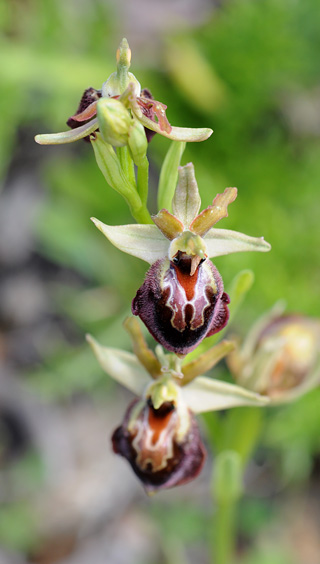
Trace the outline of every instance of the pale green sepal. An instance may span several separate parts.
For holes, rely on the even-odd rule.
[[[176,127],[172,126],[170,132],[165,130],[161,128],[159,124],[148,118],[144,115],[140,109],[138,109],[136,105],[132,106],[132,111],[143,125],[149,129],[156,132],[170,139],[175,141],[192,142],[198,142],[203,141],[209,138],[213,132],[213,130],[209,128],[192,128]]]
[[[271,402],[268,398],[247,390],[239,386],[208,378],[203,376],[200,376],[183,388],[183,395],[186,402],[192,411],[196,413],[225,409],[241,406],[262,406]]]
[[[170,146],[163,162],[160,174],[158,189],[158,206],[160,210],[164,208],[170,211],[173,197],[176,189],[178,177],[178,169],[184,151],[186,146],[186,142],[179,142],[173,141]]]
[[[54,134],[40,134],[36,135],[34,139],[37,143],[42,145],[59,144],[71,143],[87,136],[94,132],[98,127],[98,119],[96,118],[92,120],[92,121],[74,129],[71,129],[67,131]]]
[[[192,222],[198,214],[200,209],[201,201],[194,171],[194,167],[192,163],[188,163],[188,164],[178,169],[178,183],[173,197],[172,206],[173,212],[176,216],[183,224],[185,227],[189,227]]]
[[[169,243],[155,225],[132,224],[123,226],[110,226],[103,223],[95,218],[90,218],[96,226],[109,240],[113,245],[122,251],[152,264],[157,260],[166,257],[168,253]]]
[[[87,334],[86,338],[90,345],[102,369],[112,378],[135,394],[141,396],[150,382],[150,377],[146,371],[133,354],[126,351],[102,346],[91,336]]]
[[[209,258],[225,255],[238,252],[252,251],[267,252],[271,249],[271,245],[265,241],[263,237],[255,238],[236,231],[212,228],[205,236],[204,239],[207,249]]]

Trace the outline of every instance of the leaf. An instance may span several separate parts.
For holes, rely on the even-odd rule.
[[[208,257],[210,258],[229,254],[239,252],[252,251],[267,252],[271,249],[271,245],[265,241],[263,237],[256,238],[231,230],[211,228],[204,238],[207,249]]]
[[[151,264],[157,260],[166,257],[168,253],[169,243],[155,225],[134,224],[117,226],[110,226],[103,223],[95,218],[91,218],[96,227],[104,234],[115,247],[126,253],[141,259]]]
[[[92,336],[87,335],[86,338],[92,349],[102,369],[112,378],[135,394],[141,396],[149,383],[150,385],[150,378],[147,372],[132,353],[118,349],[110,348],[101,346]]]
[[[261,406],[269,404],[269,399],[265,397],[235,385],[208,378],[203,376],[200,376],[183,388],[183,396],[192,411],[196,413],[232,408],[238,406]]]

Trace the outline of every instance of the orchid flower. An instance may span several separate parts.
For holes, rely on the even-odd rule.
[[[104,136],[104,140],[114,146],[123,146],[127,144],[132,129],[137,120],[145,129],[147,138],[149,141],[153,133],[158,133],[172,140],[190,142],[196,142],[205,140],[212,134],[212,130],[208,128],[187,128],[171,126],[166,115],[167,106],[159,101],[154,100],[148,89],[141,90],[140,84],[134,75],[129,70],[131,62],[131,51],[127,41],[124,37],[117,52],[117,71],[111,75],[99,90],[88,88],[82,96],[77,112],[68,119],[67,123],[72,129],[68,131],[52,134],[40,134],[35,137],[36,142],[43,145],[52,144],[61,144],[73,142],[92,135],[93,140],[96,131],[109,132]]]
[[[241,251],[269,251],[271,247],[262,237],[254,238],[232,230],[218,229],[213,227],[218,221],[227,216],[227,207],[237,196],[237,188],[228,188],[213,200],[213,204],[199,214],[201,202],[192,163],[179,168],[179,179],[172,203],[173,214],[164,208],[152,218],[155,225],[142,225],[109,226],[94,218],[92,220],[98,228],[118,249],[152,264],[144,281],[132,303],[132,313],[140,317],[156,340],[168,350],[177,354],[184,355],[191,351],[205,338],[221,330],[227,323],[229,316],[228,304],[230,299],[224,291],[222,278],[210,258]]]
[[[127,318],[125,325],[133,340],[135,354],[117,349],[102,346],[90,336],[86,336],[102,368],[108,375],[127,388],[138,397],[127,408],[122,424],[113,432],[112,441],[114,451],[127,459],[135,473],[142,482],[147,493],[187,483],[196,477],[201,470],[205,459],[205,450],[194,414],[240,406],[262,406],[268,404],[269,399],[237,386],[199,375],[210,369],[234,347],[233,342],[223,341],[193,361],[183,365],[177,356],[164,354],[162,347],[158,345],[155,354],[148,347],[140,330],[138,321],[134,318]]]
[[[231,372],[239,384],[253,391],[269,397],[272,404],[286,403],[298,398],[305,393],[315,387],[320,385],[320,320],[297,314],[285,314],[282,304],[278,303],[273,309],[255,323],[242,345],[230,353],[227,360]]]

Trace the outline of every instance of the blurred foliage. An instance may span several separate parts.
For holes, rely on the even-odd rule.
[[[253,269],[255,282],[234,322],[243,335],[253,320],[281,297],[287,300],[288,310],[320,316],[319,288],[320,277],[318,244],[320,228],[317,200],[320,181],[320,123],[318,114],[305,114],[300,100],[313,99],[319,86],[320,16],[318,0],[260,0],[233,0],[222,4],[200,29],[177,36],[165,37],[156,70],[139,69],[139,57],[133,52],[132,70],[157,99],[168,104],[168,119],[176,125],[214,128],[214,134],[206,143],[188,145],[182,163],[193,160],[204,207],[210,204],[214,195],[230,185],[239,187],[239,198],[230,208],[228,221],[220,225],[255,236],[264,235],[274,248],[269,254],[249,253],[217,258],[216,263],[227,285],[242,268]],[[4,181],[17,148],[19,130],[27,130],[31,140],[36,132],[63,130],[68,117],[74,113],[84,89],[90,86],[99,87],[114,69],[114,55],[120,36],[115,39],[114,30],[118,24],[110,4],[100,0],[85,2],[57,0],[0,0],[0,102],[1,116],[0,143],[0,173]],[[70,318],[78,329],[78,343],[89,330],[101,341],[112,346],[129,347],[129,340],[121,326],[130,302],[146,271],[146,265],[115,250],[89,222],[90,215],[112,224],[131,222],[129,213],[119,195],[109,189],[96,166],[90,145],[80,142],[71,146],[37,148],[41,182],[46,193],[35,229],[39,252],[52,261],[77,273],[80,285],[54,284],[51,288],[52,300],[58,311]],[[318,389],[291,405],[267,412],[262,447],[279,468],[279,479],[283,485],[308,479],[314,454],[319,453],[320,399]],[[80,390],[92,393],[109,390],[110,385],[85,344],[76,348],[70,343],[59,340],[40,352],[42,359],[41,367],[32,371],[28,380],[39,392],[52,399],[67,397]],[[24,506],[0,509],[0,541],[9,546],[27,547],[32,538],[32,520],[26,519]],[[184,541],[202,540],[201,519],[196,509],[156,507],[154,517],[165,529],[163,535],[170,538],[171,523],[181,523],[179,530]],[[154,212],[159,168],[170,143],[156,135],[150,146],[151,172],[150,204]],[[247,563],[271,564],[289,562],[284,554],[255,554]],[[251,529],[249,511],[243,528]],[[265,514],[262,508],[259,522],[264,522]]]

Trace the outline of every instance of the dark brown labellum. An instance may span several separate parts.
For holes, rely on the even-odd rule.
[[[141,318],[154,338],[169,351],[184,355],[190,352],[205,338],[221,330],[227,323],[229,316],[228,304],[230,300],[227,294],[223,292],[223,284],[220,274],[209,259],[200,262],[192,275],[194,258],[182,253],[178,253],[174,260],[164,259],[159,260],[153,264],[147,273],[145,281],[138,291],[132,303],[132,312]]]
[[[165,402],[157,411],[153,406],[150,400],[145,402],[136,400],[129,406],[122,424],[114,432],[112,438],[114,452],[123,456],[127,459],[135,473],[141,481],[148,492],[169,488],[187,483],[196,477],[201,470],[205,459],[205,450],[199,432],[198,425],[192,413],[188,412],[189,421],[188,430],[182,438],[178,439],[180,423],[178,410],[169,402]]]

